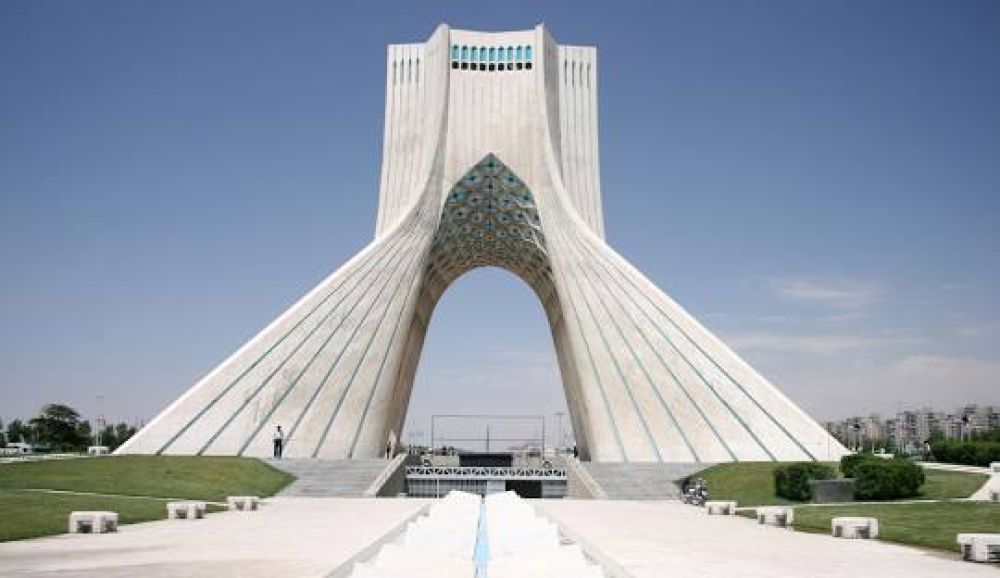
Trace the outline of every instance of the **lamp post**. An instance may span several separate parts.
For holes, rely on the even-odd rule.
[[[103,420],[103,404],[104,394],[99,394],[96,396],[98,404],[98,413],[97,417],[95,421],[96,435],[96,446],[102,446],[101,439],[102,432],[101,423]]]
[[[555,413],[557,420],[557,433],[556,450],[558,454],[559,449],[563,444],[564,438],[563,433],[562,422],[562,418],[565,413],[560,411]]]

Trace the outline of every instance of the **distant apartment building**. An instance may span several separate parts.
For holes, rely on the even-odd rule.
[[[969,404],[961,407],[952,413],[941,412],[927,407],[917,410],[900,411],[894,416],[883,419],[878,413],[865,416],[854,416],[841,420],[829,421],[825,423],[827,430],[851,450],[866,447],[884,448],[901,453],[918,453],[926,440],[938,433],[950,439],[966,439],[972,436],[1000,428],[1000,406]]]

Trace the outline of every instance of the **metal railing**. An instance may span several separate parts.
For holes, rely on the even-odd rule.
[[[406,466],[406,477],[414,479],[435,479],[439,478],[460,479],[505,480],[517,479],[524,480],[566,480],[566,470],[561,468],[547,467],[497,467],[475,466],[470,467],[452,466]]]

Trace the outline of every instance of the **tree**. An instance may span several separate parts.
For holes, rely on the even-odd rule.
[[[34,437],[31,427],[26,425],[19,419],[15,419],[7,424],[6,435],[7,443],[17,443],[22,442],[29,443]]]
[[[107,446],[112,451],[116,449],[136,433],[136,428],[127,424],[122,422],[114,425],[108,425],[103,428],[100,436],[101,444]]]
[[[79,413],[74,409],[64,404],[48,404],[43,407],[40,415],[29,422],[36,432],[38,442],[57,451],[81,451],[89,444],[90,426],[88,422],[81,422]]]

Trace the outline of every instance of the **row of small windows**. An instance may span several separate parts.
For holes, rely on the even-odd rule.
[[[397,61],[392,62],[392,78],[393,84],[409,83],[412,81],[419,82],[420,74],[420,67],[421,65],[419,57],[415,60],[410,59]]]
[[[577,62],[564,60],[563,80],[564,84],[578,85],[590,87],[591,79],[591,65]]]
[[[499,70],[532,69],[533,55],[531,46],[482,47],[459,45],[452,45],[451,52],[451,64],[453,69],[487,70],[492,71]]]

